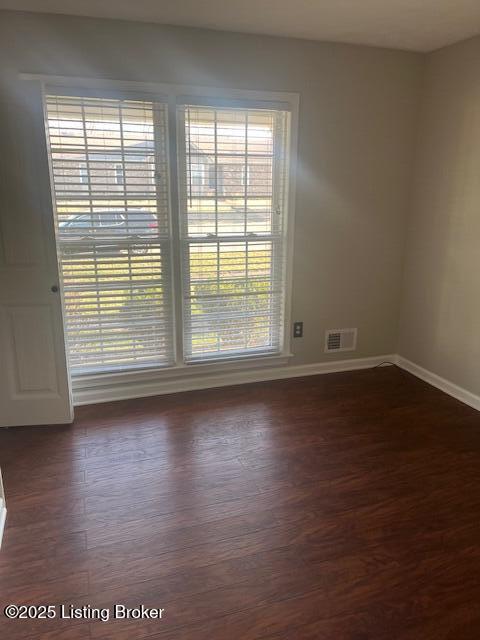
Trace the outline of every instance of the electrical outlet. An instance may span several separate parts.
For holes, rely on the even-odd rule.
[[[303,337],[303,322],[294,322],[293,325],[293,337],[295,338],[299,338]]]

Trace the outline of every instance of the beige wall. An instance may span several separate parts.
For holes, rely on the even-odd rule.
[[[480,395],[480,36],[430,54],[427,58],[425,80],[419,126],[418,154],[411,215],[408,232],[399,349],[400,354],[429,370],[475,393]]]
[[[325,328],[359,327],[358,357],[395,352],[480,395],[480,289],[479,284],[480,184],[480,36],[426,56],[382,49],[225,33],[128,22],[2,12],[0,20],[0,89],[5,95],[16,90],[18,71],[295,92],[301,96],[294,270],[293,319],[305,321],[305,339],[293,341],[294,365],[334,358],[323,354],[323,336]]]
[[[0,78],[2,91],[14,91],[18,71],[216,86],[296,92],[300,93],[299,171],[297,188],[293,307],[293,319],[305,322],[305,338],[292,341],[296,364],[332,359],[322,353],[325,328],[359,327],[358,351],[351,356],[369,356],[394,352],[396,347],[405,222],[407,213],[415,117],[423,57],[416,54],[372,48],[216,32],[127,22],[5,12],[0,19]]]

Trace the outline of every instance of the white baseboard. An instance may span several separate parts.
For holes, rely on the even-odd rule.
[[[0,498],[0,548],[1,548],[3,536],[4,529],[6,520],[7,510],[3,502],[3,499]]]
[[[446,379],[397,354],[395,361],[396,365],[405,370],[460,401],[467,405],[480,411],[480,396],[474,394]]]
[[[398,354],[389,354],[378,356],[300,365],[268,366],[217,372],[206,371],[193,375],[169,378],[154,372],[150,375],[144,373],[138,376],[130,375],[127,380],[114,382],[109,376],[103,384],[99,375],[92,383],[74,384],[73,396],[75,406],[85,405],[189,391],[273,380],[357,370],[374,367],[385,362],[396,365],[469,406],[480,411],[480,397],[445,379]]]
[[[386,362],[395,363],[395,355],[390,354],[378,356],[303,365],[268,367],[217,373],[207,373],[200,375],[169,380],[158,378],[145,379],[145,377],[138,381],[131,380],[127,383],[123,382],[102,385],[97,382],[90,387],[74,385],[73,395],[75,406],[167,394],[179,392],[273,380],[363,369],[370,368]]]

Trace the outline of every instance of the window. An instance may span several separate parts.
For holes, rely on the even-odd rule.
[[[83,184],[88,184],[89,180],[88,176],[88,172],[86,166],[80,166],[79,171],[80,179],[80,183]]]
[[[163,105],[144,102],[48,95],[46,100],[50,152],[58,236],[58,250],[62,272],[65,320],[71,374],[131,367],[168,365],[173,363],[173,327],[171,293],[168,187],[162,175],[167,175],[166,138],[166,109]],[[160,170],[157,182],[153,184],[142,178],[120,190],[111,181],[111,156],[120,156],[125,166],[136,166],[128,171],[140,176]],[[85,163],[89,179],[86,191],[68,177],[71,167]],[[157,142],[156,166],[145,150],[155,138]]]
[[[257,353],[278,353],[282,347],[284,292],[284,230],[286,157],[285,152],[287,117],[286,112],[251,109],[228,109],[186,105],[179,111],[186,144],[179,148],[181,207],[181,247],[183,270],[184,356],[187,361],[199,361],[210,358]],[[191,166],[195,166],[202,156],[208,156],[217,171],[216,186],[207,196],[194,182],[185,180]],[[261,189],[251,193],[245,177],[249,170],[259,172]],[[222,169],[222,182],[218,181],[218,168]]]
[[[183,103],[177,98],[176,122],[169,120],[167,104],[158,101],[67,95],[50,90],[45,97],[51,170],[69,358],[72,375],[139,368],[168,367],[242,357],[282,354],[284,347],[284,318],[286,297],[287,213],[290,114],[288,109],[238,106]],[[170,183],[178,172],[178,202],[170,209]],[[175,125],[178,135],[173,149],[171,134]],[[79,175],[71,169],[83,167]],[[177,301],[174,315],[173,293]]]
[[[217,181],[218,167],[214,166],[216,165],[212,163],[208,165],[208,185],[210,189],[216,190],[217,186]]]
[[[205,182],[205,171],[204,167],[201,163],[197,163],[190,166],[190,178],[191,186],[199,188],[203,186]]]
[[[247,171],[241,171],[240,173],[240,177],[242,186],[250,186],[251,182],[251,165],[247,165],[246,170]]]
[[[115,165],[115,180],[117,185],[123,185],[125,181],[124,177],[124,173],[123,166],[124,165],[119,164]]]

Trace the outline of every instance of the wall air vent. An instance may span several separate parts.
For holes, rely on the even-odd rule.
[[[327,330],[325,336],[325,352],[335,352],[352,351],[356,349],[357,335],[357,328],[351,328],[349,329],[345,329]]]

